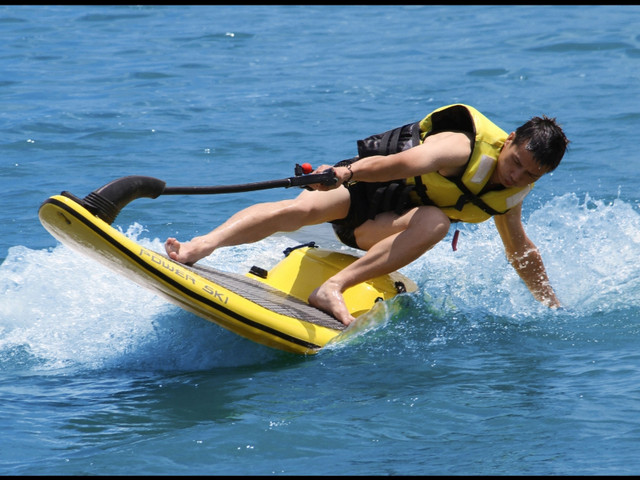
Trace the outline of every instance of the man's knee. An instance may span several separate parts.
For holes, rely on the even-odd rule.
[[[418,207],[418,210],[412,219],[409,227],[413,226],[424,232],[425,242],[429,243],[433,245],[444,239],[447,234],[448,233],[451,221],[439,208],[431,206]]]

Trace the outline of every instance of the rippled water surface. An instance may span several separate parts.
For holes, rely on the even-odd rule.
[[[636,6],[22,6],[0,5],[0,189],[2,197],[0,255],[0,472],[5,475],[308,474],[470,475],[635,474],[640,467],[640,273],[639,157],[635,138],[640,126],[640,8]],[[396,298],[372,313],[372,324],[312,357],[299,357],[257,345],[175,307],[58,243],[40,224],[36,213],[43,200],[65,189],[81,197],[116,178],[130,174],[154,176],[176,186],[234,184],[291,176],[295,162],[330,163],[355,155],[355,140],[419,119],[437,107],[456,102],[472,104],[509,132],[534,115],[556,116],[573,143],[558,170],[538,182],[524,204],[524,227],[541,251],[552,283],[566,308],[554,313],[536,303],[507,262],[492,222],[462,228],[457,252],[452,251],[449,238],[402,271],[421,287],[417,293]],[[185,238],[206,232],[240,208],[257,201],[293,197],[295,188],[228,195],[140,199],[125,208],[113,224],[141,244],[159,250],[166,236]],[[218,251],[202,263],[243,273],[252,265],[273,265],[285,247],[312,240],[327,248],[342,248],[326,225]]]

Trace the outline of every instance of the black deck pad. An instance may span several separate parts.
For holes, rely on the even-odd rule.
[[[321,326],[338,330],[344,330],[345,325],[330,315],[312,306],[269,285],[240,274],[220,271],[211,267],[198,265],[182,266],[249,300],[263,307],[278,313]]]

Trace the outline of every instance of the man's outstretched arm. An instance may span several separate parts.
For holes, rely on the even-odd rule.
[[[494,217],[495,224],[503,242],[507,258],[536,300],[551,308],[557,308],[562,306],[550,284],[541,256],[536,246],[526,235],[521,220],[521,203],[503,215]]]

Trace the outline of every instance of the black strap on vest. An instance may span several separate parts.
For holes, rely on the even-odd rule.
[[[435,205],[435,203],[430,199],[426,193],[427,189],[422,180],[421,176],[414,177],[415,186],[416,186],[415,190],[420,198],[424,205]]]
[[[461,211],[465,204],[472,203],[490,216],[505,214],[507,210],[501,212],[494,209],[488,205],[479,197],[471,192],[463,182],[461,178],[451,179],[463,193],[458,199],[454,208]]]
[[[466,185],[462,181],[461,177],[449,179],[463,192],[459,197],[455,204],[450,206],[442,206],[439,208],[454,208],[459,211],[461,211],[467,203],[471,203],[482,210],[490,216],[501,215],[507,212],[508,210],[501,212],[494,209],[487,204],[479,197],[470,191]],[[424,205],[435,205],[434,201],[429,198],[427,194],[427,188],[422,181],[422,177],[418,176],[413,178],[416,186],[415,190]]]

